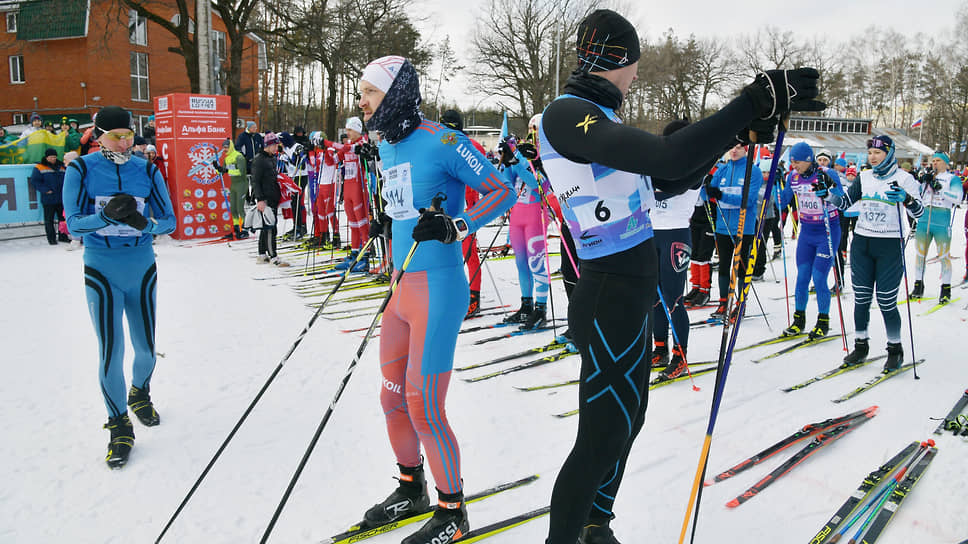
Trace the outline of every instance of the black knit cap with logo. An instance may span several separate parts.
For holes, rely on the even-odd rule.
[[[640,45],[636,30],[628,20],[614,11],[606,9],[599,9],[588,15],[579,25],[577,34],[576,49],[578,57],[578,69],[584,73],[607,71],[625,67],[637,61],[640,57]]]
[[[99,111],[96,115],[95,125],[99,131],[98,136],[100,136],[100,131],[106,132],[115,129],[131,129],[131,116],[128,111],[118,106],[107,106]]]

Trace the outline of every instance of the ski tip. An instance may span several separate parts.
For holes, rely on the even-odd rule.
[[[727,508],[734,508],[738,507],[741,503],[736,499],[734,499],[726,503]]]
[[[704,487],[708,487],[714,484],[715,483],[714,481],[706,480],[702,483]]]

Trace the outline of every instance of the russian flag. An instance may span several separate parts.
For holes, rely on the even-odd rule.
[[[911,128],[917,128],[921,126],[923,122],[923,118],[918,118],[913,124],[912,122]]]

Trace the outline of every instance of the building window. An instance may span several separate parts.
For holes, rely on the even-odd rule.
[[[137,134],[143,134],[144,128],[148,125],[149,115],[134,115],[135,129]]]
[[[9,61],[10,79],[10,83],[25,83],[24,61],[22,55],[8,56]]]
[[[128,28],[129,34],[129,42],[136,45],[147,46],[147,21],[145,17],[140,17],[136,10],[129,10],[128,14],[129,16]]]
[[[6,12],[6,32],[11,33],[17,33],[17,12]]]
[[[216,30],[212,30],[212,45],[214,53],[219,62],[223,62],[227,59],[226,50],[226,33]]]
[[[13,124],[27,124],[28,118],[27,113],[13,113]]]
[[[132,100],[143,101],[147,101],[150,99],[149,92],[148,69],[148,54],[139,52],[130,52],[130,66],[131,96]]]

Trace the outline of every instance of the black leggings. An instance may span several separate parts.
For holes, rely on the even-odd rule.
[[[651,350],[649,339],[651,324],[649,314],[654,302],[657,284],[657,270],[653,261],[648,276],[630,276],[591,270],[584,264],[569,307],[569,323],[574,341],[582,357],[579,391],[579,417],[576,441],[556,480],[551,500],[550,527],[547,544],[575,544],[586,520],[606,520],[612,518],[612,506],[624,473],[627,457],[644,420],[648,397]],[[649,251],[655,251],[652,241],[647,241]]]
[[[258,250],[259,255],[266,255],[270,258],[273,258],[277,256],[277,246],[276,242],[277,234],[277,227],[275,223],[271,227],[263,228],[259,231]],[[277,210],[276,208],[271,208],[272,214],[274,217],[278,217]],[[268,205],[266,209],[270,209]]]
[[[561,225],[561,231],[562,239],[567,247],[568,253],[563,252],[560,256],[562,273],[564,285],[568,299],[570,300],[578,279],[578,274],[572,263],[572,259],[576,259],[574,264],[580,266],[580,262],[578,261],[576,249],[574,241],[567,224],[563,222]]]
[[[717,249],[719,254],[718,280],[719,288],[719,296],[721,300],[726,299],[729,288],[731,271],[733,267],[734,239],[730,236],[717,233],[716,238]],[[749,256],[751,251],[754,235],[750,234],[743,236],[743,245],[739,275],[736,282],[737,290],[737,294],[744,281],[747,269]]]
[[[691,249],[689,245],[690,233],[687,228],[654,231],[659,267],[659,287],[664,301],[672,317],[673,337],[684,349],[688,346],[689,326],[689,318],[682,300],[687,272],[690,262]],[[669,321],[661,302],[657,300],[654,305],[654,337],[656,341],[668,342],[669,332]]]

